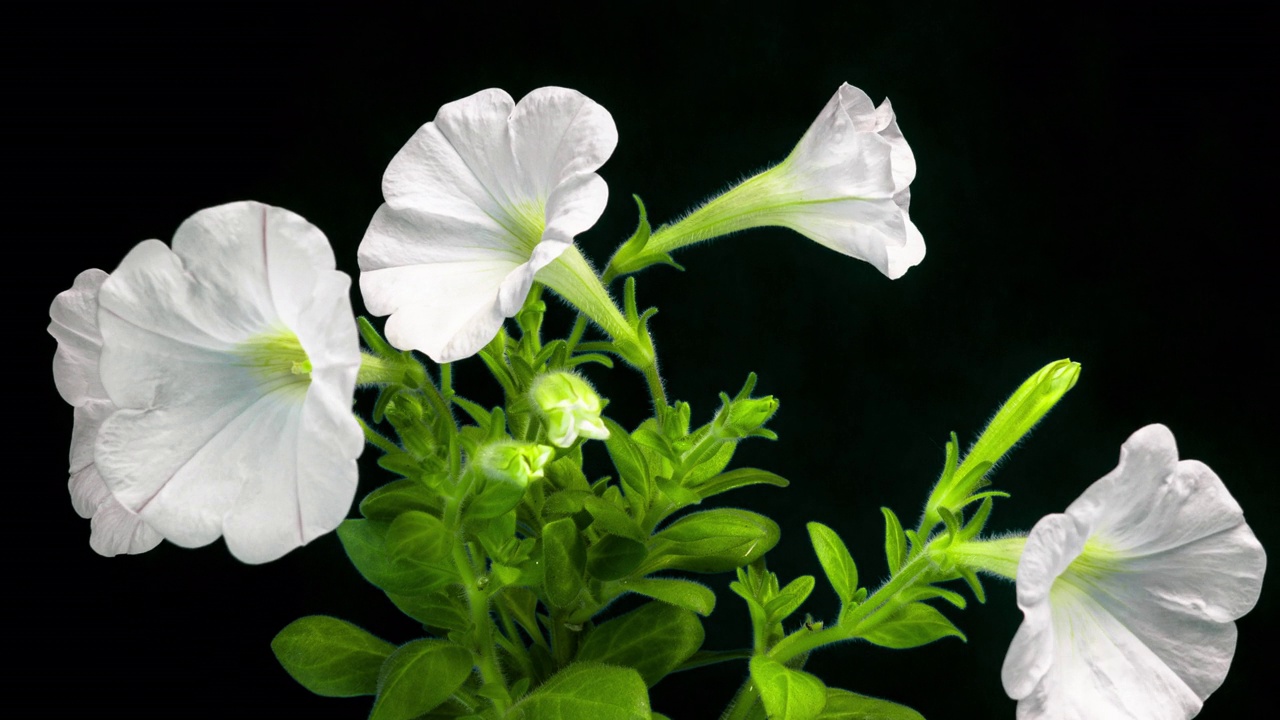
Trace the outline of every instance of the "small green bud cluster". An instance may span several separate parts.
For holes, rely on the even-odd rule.
[[[567,448],[573,445],[579,437],[602,440],[607,440],[611,434],[600,417],[604,404],[599,396],[586,380],[571,372],[557,371],[538,376],[530,392],[534,406],[544,419],[549,442],[558,447]]]

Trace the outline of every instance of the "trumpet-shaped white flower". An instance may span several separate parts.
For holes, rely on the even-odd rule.
[[[239,202],[200,211],[180,225],[170,247],[151,239],[136,246],[101,287],[97,297],[102,346],[98,375],[108,398],[116,407],[97,432],[94,461],[113,497],[163,537],[183,547],[203,546],[223,535],[232,554],[248,563],[268,562],[336,527],[348,512],[357,484],[356,460],[363,447],[362,432],[350,409],[361,356],[349,297],[350,277],[336,270],[332,251],[323,233],[295,213],[253,202]]]
[[[1193,460],[1179,461],[1173,435],[1162,425],[1150,425],[1134,433],[1122,447],[1119,466],[1094,484],[1063,513],[1044,517],[1030,533],[1017,568],[1017,601],[1025,616],[1005,660],[1002,679],[1007,693],[1018,702],[1018,718],[1039,720],[1184,719],[1198,714],[1203,702],[1224,680],[1237,645],[1234,621],[1249,611],[1258,599],[1266,562],[1265,552],[1244,520],[1242,510],[1210,467]]]
[[[102,270],[92,269],[83,272],[76,278],[72,288],[59,294],[51,306],[49,332],[59,342],[53,365],[55,383],[60,394],[74,409],[74,421],[69,459],[69,489],[74,509],[84,518],[91,518],[90,547],[101,555],[136,554],[152,549],[162,541],[162,536],[117,501],[104,483],[94,462],[93,447],[102,421],[116,410],[100,380],[98,370],[102,341],[98,326],[98,291],[108,276]]]
[[[489,89],[441,107],[434,120],[421,127],[391,161],[383,177],[384,204],[375,214],[359,248],[360,287],[367,308],[375,315],[390,315],[386,325],[387,340],[400,349],[418,349],[440,363],[472,356],[496,335],[504,319],[518,313],[539,270],[553,262],[572,246],[573,238],[596,223],[607,203],[607,184],[594,172],[608,159],[617,143],[617,132],[609,112],[577,91],[552,86],[532,91],[517,104],[503,90]]]
[[[614,258],[617,272],[629,272],[659,260],[678,247],[745,229],[766,226],[785,226],[835,251],[867,261],[893,280],[924,259],[924,238],[909,218],[910,185],[916,174],[914,155],[899,128],[889,100],[876,107],[864,91],[844,83],[836,92],[787,158],[777,165],[750,178],[697,209],[677,223],[656,230],[638,258]]]

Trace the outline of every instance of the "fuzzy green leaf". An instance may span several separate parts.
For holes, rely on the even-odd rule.
[[[890,574],[896,574],[905,562],[907,555],[907,539],[900,522],[891,509],[882,506],[881,510],[885,520],[885,552]]]
[[[547,599],[553,607],[561,608],[570,606],[585,588],[584,576],[586,564],[586,550],[577,527],[572,518],[563,518],[544,526],[542,539],[545,577],[544,584]]]
[[[814,549],[828,579],[843,604],[849,605],[858,588],[858,573],[855,562],[841,538],[830,528],[820,523],[810,522],[807,526]]]
[[[762,556],[776,545],[781,532],[774,521],[762,515],[739,509],[720,508],[696,513],[683,517],[655,535],[649,549],[649,557],[637,574],[644,575],[663,569],[680,569],[706,573],[725,572],[750,563]]]
[[[699,650],[705,637],[701,623],[692,612],[663,602],[653,602],[597,626],[581,644],[577,657],[578,661],[630,667],[640,673],[646,684],[651,687]]]
[[[827,688],[827,704],[816,720],[925,720],[924,716],[911,708],[885,700],[861,695],[837,688]]]
[[[377,697],[369,720],[411,720],[437,707],[450,697],[471,675],[473,663],[470,651],[442,640],[424,639],[410,642],[397,649],[383,664],[378,681]]]
[[[791,669],[765,655],[754,655],[750,662],[750,673],[760,692],[761,699],[770,719],[779,720],[816,720],[824,709],[827,695],[825,685],[817,677],[805,672]]]
[[[647,689],[643,679],[634,669],[590,663],[574,663],[560,671],[512,707],[504,720],[648,720],[652,720]]]
[[[903,649],[921,646],[949,636],[959,637],[963,641],[967,641],[963,633],[958,629],[940,612],[931,606],[916,601],[899,609],[888,618],[876,624],[868,631],[858,634],[864,639],[874,644],[895,649]]]
[[[283,667],[295,680],[312,692],[322,696],[345,697],[376,694],[379,669],[396,647],[347,622],[329,616],[309,616],[295,620],[279,632],[271,643],[272,650]]]

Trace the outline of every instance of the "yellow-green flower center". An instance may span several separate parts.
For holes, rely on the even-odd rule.
[[[289,329],[280,329],[254,335],[239,344],[235,351],[240,361],[261,383],[274,385],[276,389],[286,389],[305,392],[311,381],[312,366],[310,360],[296,335]]]

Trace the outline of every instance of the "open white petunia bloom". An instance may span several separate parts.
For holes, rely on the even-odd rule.
[[[1163,425],[1150,425],[1134,433],[1122,447],[1119,467],[1093,484],[1062,514],[1047,515],[1031,530],[1017,568],[1017,601],[1025,616],[1006,657],[1003,670],[1004,689],[1018,702],[1018,718],[1040,720],[1183,719],[1195,716],[1208,696],[1223,683],[1237,645],[1235,621],[1249,611],[1257,601],[1266,564],[1265,552],[1244,519],[1242,510],[1213,471],[1196,460],[1179,461],[1172,433]]]
[[[892,107],[887,99],[877,107],[863,90],[843,83],[786,159],[777,165],[746,180],[697,209],[678,222],[655,230],[640,257],[615,264],[617,272],[630,272],[682,246],[745,229],[766,226],[785,226],[837,252],[867,261],[893,280],[921,262],[926,252],[923,236],[909,218],[910,185],[916,174],[915,158],[897,123]]]
[[[486,90],[441,107],[434,120],[421,127],[391,161],[383,177],[384,204],[376,212],[359,248],[360,288],[366,307],[377,316],[390,315],[385,328],[388,340],[398,348],[420,350],[438,362],[450,362],[475,354],[496,335],[504,319],[518,313],[538,272],[570,250],[575,236],[593,226],[603,212],[608,196],[607,184],[595,173],[617,146],[617,130],[608,111],[577,91],[547,86],[530,93],[517,104],[501,89]]]
[[[69,490],[74,508],[81,517],[91,518],[90,547],[106,557],[145,552],[157,546],[163,538],[140,518],[117,501],[104,483],[94,462],[93,447],[102,421],[117,409],[108,397],[99,377],[99,361],[103,342],[98,327],[98,291],[108,276],[104,271],[93,269],[81,272],[70,289],[59,294],[51,306],[49,332],[59,342],[53,364],[55,383],[60,394],[74,409],[74,420],[69,458]]]
[[[200,211],[179,226],[170,248],[156,239],[138,244],[102,285],[98,297],[102,352],[99,369],[102,386],[116,408],[98,430],[94,458],[103,479],[116,500],[166,539],[183,547],[205,546],[223,535],[233,555],[247,563],[267,562],[337,527],[349,510],[357,486],[357,461],[364,439],[351,408],[360,356],[356,327],[348,295],[350,278],[337,270],[329,242],[318,229],[293,212],[253,202],[237,202]]]

